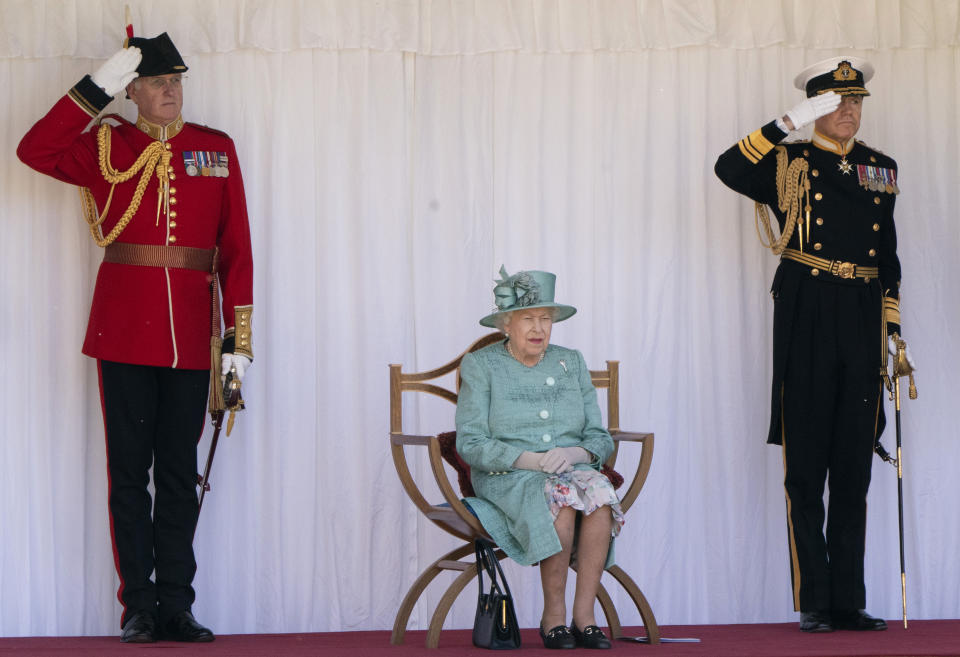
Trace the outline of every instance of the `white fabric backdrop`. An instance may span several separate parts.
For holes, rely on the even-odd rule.
[[[558,274],[558,297],[581,311],[554,331],[554,342],[581,349],[591,365],[613,357],[622,361],[622,427],[657,432],[653,471],[618,543],[618,561],[639,581],[662,624],[792,621],[780,452],[764,445],[769,405],[771,303],[767,291],[777,261],[757,245],[750,203],[722,186],[711,171],[718,153],[801,98],[788,82],[802,65],[842,51],[869,57],[878,68],[859,137],[899,159],[902,193],[898,201],[904,328],[919,365],[920,399],[904,408],[908,602],[913,619],[960,616],[958,442],[952,413],[953,374],[960,350],[950,329],[960,323],[958,203],[960,35],[956,2],[725,2],[678,0],[605,2],[513,1],[141,2],[131,3],[138,33],[169,31],[191,66],[183,116],[224,129],[235,138],[244,172],[255,248],[254,362],[244,389],[249,406],[220,450],[198,532],[197,616],[220,633],[389,629],[400,599],[418,572],[450,544],[403,496],[388,450],[387,363],[418,371],[440,364],[485,330],[475,323],[490,307],[496,269],[545,268]],[[0,0],[0,153],[0,290],[0,423],[0,635],[114,634],[119,611],[108,527],[102,429],[94,363],[79,353],[99,254],[80,218],[77,191],[26,169],[12,154],[26,128],[121,41],[121,0],[71,2]],[[868,519],[867,582],[869,611],[894,619],[900,612],[895,471],[876,460]],[[539,579],[534,568],[507,567],[524,627],[539,621]],[[452,429],[452,408],[409,403],[410,433]],[[472,624],[472,592],[455,604],[448,627]],[[430,608],[421,604],[410,621],[413,629],[427,626]],[[625,624],[639,623],[637,613],[620,604]],[[130,102],[120,101],[111,110],[134,116]]]

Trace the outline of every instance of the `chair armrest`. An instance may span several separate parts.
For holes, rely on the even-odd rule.
[[[452,486],[444,466],[439,441],[436,436],[427,436],[396,433],[390,433],[390,441],[395,465],[402,485],[410,498],[423,514],[434,522],[441,525],[445,530],[471,542],[476,535],[484,536],[485,532],[476,517],[469,512]],[[444,524],[436,516],[437,506],[430,503],[422,494],[410,471],[405,451],[405,446],[427,447],[432,472],[438,488],[451,509],[475,535],[464,534],[453,527]]]
[[[612,469],[615,465],[620,443],[641,443],[641,453],[636,472],[626,492],[621,499],[621,507],[624,514],[634,502],[643,486],[649,473],[652,462],[654,443],[654,433],[627,432],[616,430],[610,432],[615,444],[614,451],[607,463]]]
[[[408,446],[428,446],[431,440],[436,438],[433,436],[414,435],[398,433],[390,433],[391,445]]]
[[[634,442],[644,442],[647,438],[651,438],[655,435],[652,433],[630,432],[615,430],[610,432],[611,436],[615,442],[623,442],[627,441]]]
[[[652,445],[654,433],[623,431],[619,429],[608,430],[614,443],[614,449],[610,456],[604,464],[613,469],[617,459],[620,443],[637,442],[644,445],[649,441]]]

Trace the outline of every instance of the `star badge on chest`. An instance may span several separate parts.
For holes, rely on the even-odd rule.
[[[852,174],[853,169],[853,165],[847,161],[845,157],[838,163],[838,168],[844,175],[848,175]]]

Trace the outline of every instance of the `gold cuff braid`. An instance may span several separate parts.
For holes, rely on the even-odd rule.
[[[900,317],[899,300],[894,297],[884,297],[883,302],[883,318],[886,323],[892,323],[897,325],[901,324]]]
[[[768,152],[774,148],[774,144],[769,141],[763,134],[761,129],[757,129],[749,135],[738,142],[738,146],[742,154],[753,164],[757,164]]]
[[[235,307],[235,340],[234,353],[245,355],[252,360],[253,359],[251,330],[251,318],[253,309],[252,305]]]

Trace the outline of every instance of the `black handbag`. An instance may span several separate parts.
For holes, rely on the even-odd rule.
[[[496,650],[515,649],[520,647],[521,643],[518,623],[510,590],[494,551],[495,547],[492,543],[484,539],[476,539],[475,544],[476,562],[479,592],[472,639],[474,646]],[[491,581],[489,592],[484,592],[483,574],[485,570]]]

